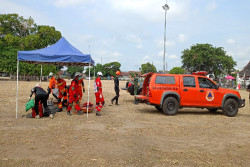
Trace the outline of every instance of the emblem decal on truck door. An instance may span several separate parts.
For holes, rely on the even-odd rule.
[[[214,93],[210,90],[209,89],[206,93],[206,97],[207,101],[212,101],[214,98]]]

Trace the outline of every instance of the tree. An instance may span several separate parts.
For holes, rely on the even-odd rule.
[[[190,47],[192,48],[189,49],[185,49],[182,53],[182,57],[181,55],[183,65],[181,67],[190,71],[206,71],[209,73],[214,73],[216,77],[217,76],[225,71],[230,74],[230,72],[234,67],[237,63],[235,62],[231,56],[228,56],[222,47],[217,47],[219,48],[214,47],[210,44],[197,44]]]
[[[175,68],[171,69],[169,73],[172,74],[184,74],[185,70],[180,67],[173,67]]]
[[[43,48],[53,44],[61,38],[61,32],[57,31],[54,27],[46,26],[37,26],[32,18],[25,19],[17,14],[0,14],[0,70],[9,73],[16,73],[17,57],[17,51],[22,50],[33,50]],[[20,74],[40,75],[40,66],[33,64],[29,64],[24,62],[20,62]],[[56,72],[56,66],[52,65],[43,65],[43,74],[47,74],[50,72]]]
[[[152,63],[151,65],[148,61],[148,63],[144,64],[141,65],[141,73],[143,74],[151,72],[157,72],[156,69],[156,68]]]
[[[74,77],[74,75],[77,71],[78,72],[82,73],[84,69],[84,66],[69,66],[67,70],[71,76],[72,77]]]
[[[114,76],[116,75],[116,71],[120,71],[120,66],[122,65],[118,62],[109,62],[111,63],[107,63],[103,65],[102,65],[98,63],[95,67],[95,76],[96,76],[98,71],[102,72],[104,77],[110,76]],[[93,76],[94,76],[94,68],[91,68],[90,71],[90,75]],[[88,75],[89,73],[89,68],[87,68],[85,74]]]
[[[109,62],[111,63],[104,64],[103,67],[103,71],[102,71],[104,76],[106,77],[109,76],[114,76],[116,75],[116,71],[120,71],[121,64],[118,62]]]

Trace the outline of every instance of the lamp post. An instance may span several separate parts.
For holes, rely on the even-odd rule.
[[[167,0],[166,0],[166,4],[163,6],[162,6],[165,11],[165,17],[164,32],[164,46],[163,61],[163,73],[165,73],[165,59],[166,45],[166,18],[167,10],[169,10],[170,9],[168,5],[167,4]]]

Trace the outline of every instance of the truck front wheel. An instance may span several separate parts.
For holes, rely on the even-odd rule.
[[[177,113],[179,106],[179,104],[176,98],[172,97],[168,97],[164,100],[162,110],[163,108],[163,113],[166,115],[175,115]]]
[[[233,117],[238,113],[238,105],[237,101],[234,101],[236,100],[229,98],[231,99],[227,99],[224,104],[223,108],[223,112],[226,116]]]

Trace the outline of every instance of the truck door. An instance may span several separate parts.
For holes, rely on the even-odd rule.
[[[198,106],[200,105],[199,100],[199,93],[197,88],[197,84],[194,76],[182,76],[182,80],[181,87],[180,92],[181,90],[181,100],[180,105],[183,106]]]
[[[223,99],[222,95],[223,96],[222,92],[218,90],[216,84],[212,81],[209,79],[205,77],[198,77],[199,87],[199,100],[202,105],[202,106],[207,107],[211,106],[212,107],[219,107],[221,104],[221,100]]]

